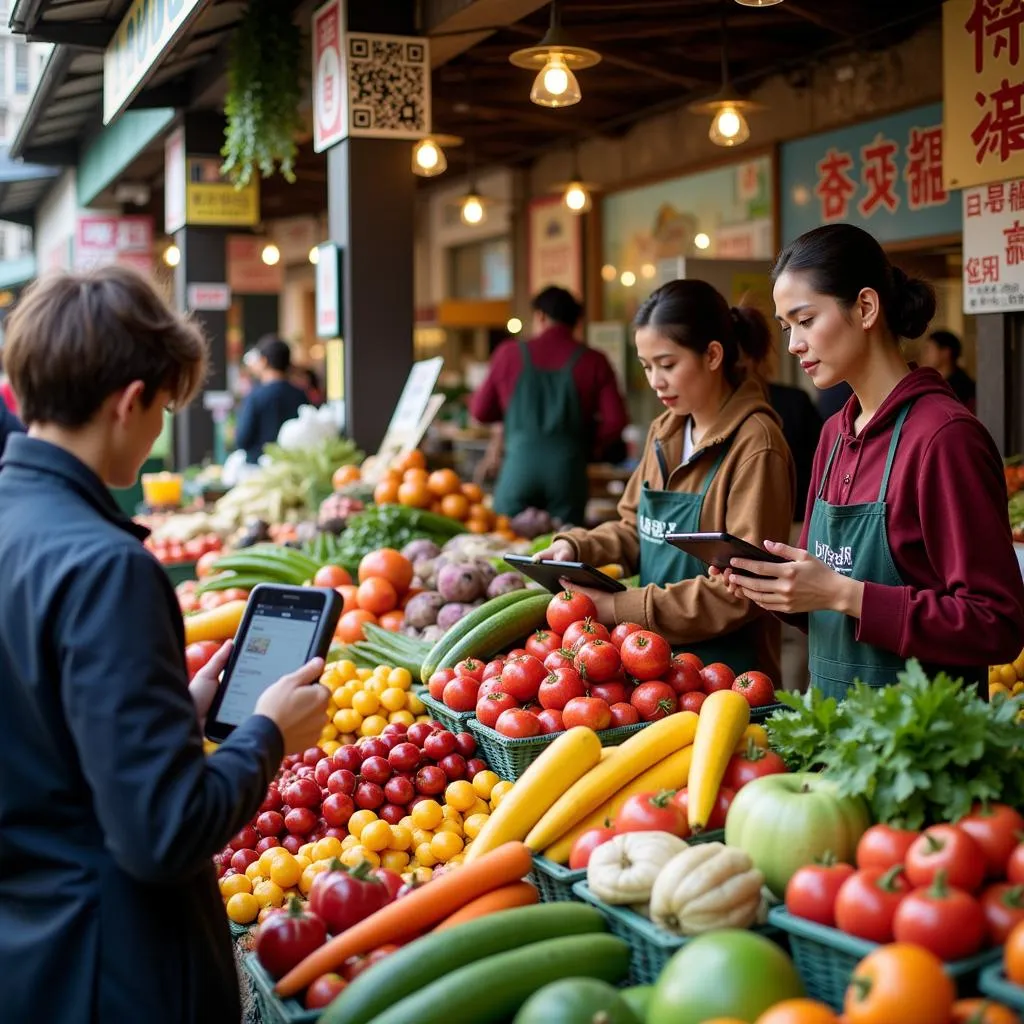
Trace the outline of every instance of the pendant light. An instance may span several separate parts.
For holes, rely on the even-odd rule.
[[[561,29],[559,3],[555,0],[551,4],[551,19],[548,31],[537,45],[516,50],[508,57],[512,65],[537,72],[530,95],[531,101],[537,105],[553,108],[569,106],[580,102],[582,94],[574,72],[594,66],[602,60],[600,54],[591,49],[573,44]]]
[[[571,177],[569,181],[556,187],[562,194],[562,200],[567,209],[574,214],[581,215],[591,210],[593,206],[593,200],[592,196],[595,186],[583,180],[579,169],[578,150],[574,145],[572,152],[572,160]]]
[[[782,0],[735,0],[735,2],[741,6],[755,8],[762,8],[774,6],[784,1]]]
[[[181,261],[181,252],[179,248],[176,244],[172,243],[163,251],[163,259],[166,265],[173,268],[178,266]]]
[[[486,215],[485,201],[473,185],[460,201],[460,218],[466,226],[476,226],[484,222]]]
[[[721,44],[722,88],[716,96],[708,100],[690,104],[687,109],[692,113],[713,116],[708,137],[717,146],[730,147],[740,145],[750,138],[750,129],[744,114],[763,109],[761,105],[740,96],[731,86],[729,74],[725,9],[723,5],[721,24]]]
[[[464,140],[457,136],[441,134],[431,134],[417,142],[412,151],[412,170],[414,174],[426,178],[435,177],[445,172],[448,166],[448,162],[445,149],[462,145]]]

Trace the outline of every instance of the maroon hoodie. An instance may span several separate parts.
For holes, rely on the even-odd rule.
[[[906,585],[897,587],[866,582],[857,641],[936,665],[972,667],[971,678],[985,679],[985,666],[1013,661],[1024,646],[1024,583],[1013,548],[1002,463],[991,437],[979,421],[960,403],[936,370],[918,367],[897,385],[858,437],[853,426],[860,409],[855,396],[826,423],[815,455],[801,546],[806,549],[811,512],[828,458],[838,434],[840,441],[822,497],[831,504],[845,505],[876,501],[894,425],[902,404],[914,400],[902,430],[886,495],[888,537],[896,568]]]

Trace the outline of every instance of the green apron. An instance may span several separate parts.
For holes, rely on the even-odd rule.
[[[530,507],[547,510],[551,516],[563,522],[582,525],[589,489],[587,470],[590,451],[589,433],[583,422],[578,391],[572,370],[583,352],[582,345],[558,371],[540,371],[532,365],[526,343],[519,342],[522,365],[504,420],[505,455],[494,492],[494,508],[500,514],[513,516]]]
[[[729,449],[732,440],[725,442],[707,473],[699,493],[685,493],[651,488],[649,481],[644,481],[637,511],[637,527],[640,544],[640,584],[662,586],[707,575],[707,566],[697,558],[665,542],[665,534],[702,532],[701,515],[705,496]],[[758,669],[755,641],[748,625],[734,632],[708,640],[685,645],[685,650],[696,654],[705,664],[724,662],[737,673]],[[661,471],[663,484],[667,484],[670,474],[660,443],[655,440],[655,451]]]
[[[904,586],[891,554],[886,525],[886,492],[902,428],[910,408],[909,402],[901,410],[894,426],[877,501],[851,505],[831,505],[821,497],[842,438],[837,437],[824,471],[809,523],[808,548],[810,553],[838,572],[855,580],[893,586]],[[872,686],[881,687],[895,683],[899,672],[905,667],[905,660],[897,654],[856,641],[857,621],[852,617],[830,609],[809,613],[809,668],[812,684],[826,695],[842,699],[850,685],[858,679]]]

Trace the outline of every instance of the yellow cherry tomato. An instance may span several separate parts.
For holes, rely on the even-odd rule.
[[[369,737],[381,735],[388,722],[387,718],[381,715],[374,714],[364,719],[359,731],[361,736]]]
[[[350,849],[359,844],[359,839],[355,836],[350,834],[341,841],[343,851]]]
[[[376,675],[364,684],[364,690],[369,693],[377,697],[378,701],[385,690],[389,688],[386,676]]]
[[[429,845],[432,839],[434,834],[433,830],[418,828],[412,829],[412,842],[415,848],[425,843]]]
[[[271,880],[266,880],[254,886],[252,895],[255,897],[261,907],[271,906],[274,907],[282,907],[284,900],[284,894],[281,886]]]
[[[391,827],[391,837],[387,848],[392,851],[403,852],[409,850],[412,845],[412,828],[400,823]]]
[[[376,713],[380,705],[379,697],[371,691],[367,690],[362,690],[354,695],[352,701],[352,707],[364,717],[372,715]]]
[[[497,809],[505,795],[512,789],[513,783],[503,780],[493,787],[490,796],[490,802],[492,810]]]
[[[405,870],[410,862],[410,857],[409,853],[405,851],[389,849],[381,853],[381,867],[385,868],[399,874]]]
[[[411,831],[413,827],[415,827],[411,814],[407,814],[400,820],[399,825],[410,830]]]
[[[464,834],[470,839],[474,839],[479,835],[487,821],[489,816],[485,814],[474,814],[466,818],[463,826]]]
[[[414,852],[414,859],[419,866],[429,868],[439,863],[432,851],[432,841],[420,843],[416,848]]]
[[[359,712],[352,708],[346,708],[337,711],[333,717],[332,724],[338,729],[340,734],[353,733],[357,732],[362,724],[363,718]]]
[[[380,858],[377,852],[368,849],[362,845],[357,845],[344,853],[340,859],[346,866],[354,868],[359,866],[364,861],[369,863],[372,868],[380,867]]]
[[[415,715],[421,715],[425,712],[425,707],[423,703],[415,693],[410,692],[407,697],[407,707],[410,712]]]
[[[311,858],[298,854],[294,857],[300,868],[303,870],[312,863]]]
[[[320,745],[326,755],[333,755],[341,748],[342,744],[337,740],[332,739],[321,741]]]
[[[411,880],[419,884],[424,884],[430,881],[433,877],[433,873],[431,869],[432,865],[423,865],[415,868],[411,873]]]
[[[461,821],[456,821],[451,819],[447,819],[435,830],[436,834],[444,832],[455,834],[461,836],[463,835],[463,827]]]
[[[374,821],[378,820],[377,816],[372,810],[362,809],[353,813],[349,819],[348,824],[348,830],[351,836],[360,837],[364,827]]]
[[[484,799],[489,799],[494,788],[501,781],[499,776],[491,770],[487,769],[477,773],[472,780],[471,784],[477,795]]]
[[[404,709],[397,711],[391,712],[388,717],[389,723],[396,724],[401,724],[407,727],[412,725],[416,720],[410,711]]]
[[[357,678],[357,667],[351,660],[343,659],[333,664],[334,670],[338,677],[345,681],[349,681]]]
[[[388,677],[389,687],[396,688],[405,691],[409,690],[413,682],[411,673],[408,669],[401,667],[397,667],[390,670]]]
[[[249,878],[244,874],[236,874],[232,875],[226,875],[219,880],[219,889],[223,900],[227,900],[238,892],[247,893],[252,893],[252,884]]]
[[[1000,666],[1000,677],[1002,682],[1009,687],[1013,685],[1017,680],[1017,674],[1016,670],[1012,664]]]
[[[229,918],[234,923],[243,925],[252,923],[257,917],[260,911],[260,905],[256,897],[248,893],[240,892],[231,896],[227,902],[226,911]]]
[[[360,843],[368,849],[375,852],[381,852],[389,847],[392,837],[391,827],[387,821],[377,820],[366,825],[360,833]]]
[[[302,869],[295,857],[289,854],[288,857],[279,857],[271,864],[270,880],[285,890],[297,885],[301,877]]]
[[[333,724],[329,723],[323,727],[321,734],[321,740],[326,741],[335,740],[339,734],[337,729]]]
[[[372,677],[372,670],[366,669],[357,669],[356,676],[360,682],[364,682]]]
[[[464,844],[462,837],[454,832],[442,831],[435,835],[430,844],[430,850],[439,862],[445,863],[462,851]]]
[[[436,800],[430,800],[422,801],[415,806],[412,812],[412,819],[415,826],[424,829],[435,829],[444,818],[443,808]]]
[[[457,812],[467,812],[474,804],[477,798],[477,793],[472,782],[463,779],[450,782],[445,791],[445,803]]]
[[[352,706],[352,692],[347,685],[342,685],[335,688],[332,694],[333,703],[340,709],[350,709]]]
[[[332,836],[323,838],[314,844],[311,859],[312,861],[328,860],[334,857],[339,857],[343,850],[341,840]]]
[[[269,876],[271,867],[276,859],[283,855],[292,856],[282,847],[278,846],[269,848],[261,854],[258,862],[261,872],[265,876]]]
[[[298,888],[302,894],[308,896],[314,880],[318,874],[328,870],[330,866],[325,862],[314,863],[305,868],[301,874]]]
[[[251,881],[256,878],[263,877],[263,871],[259,860],[249,863],[245,871],[245,874]],[[269,864],[267,869],[269,872]]]
[[[490,805],[486,800],[478,797],[471,808],[465,813],[468,814],[482,814],[489,815],[491,810]]]
[[[405,708],[407,695],[405,691],[395,687],[389,687],[384,690],[380,696],[380,702],[382,707],[386,708],[389,712],[393,712],[401,710]]]

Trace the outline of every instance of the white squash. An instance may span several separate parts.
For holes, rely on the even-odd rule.
[[[612,905],[627,905],[644,904],[649,900],[655,880],[666,864],[675,856],[686,849],[688,845],[681,839],[666,832],[635,832],[618,835],[597,847],[592,853],[589,861],[587,880],[590,890],[605,903]]]

